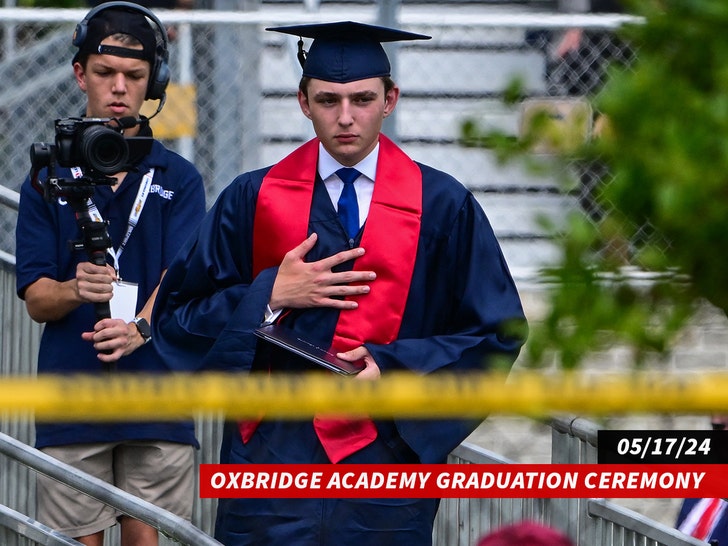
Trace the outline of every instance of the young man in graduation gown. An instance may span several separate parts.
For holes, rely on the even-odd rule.
[[[267,29],[314,39],[304,62],[298,98],[303,114],[311,120],[317,136],[274,166],[240,175],[222,193],[197,234],[170,267],[162,285],[155,312],[154,335],[168,364],[182,370],[215,369],[305,373],[316,365],[257,338],[253,330],[265,322],[276,322],[315,344],[330,346],[345,360],[365,363],[357,379],[375,379],[397,369],[421,374],[486,370],[497,356],[514,361],[524,340],[509,327],[525,322],[519,297],[489,222],[473,195],[452,176],[415,162],[379,131],[397,104],[399,90],[390,78],[390,64],[380,42],[430,38],[422,35],[349,22]],[[386,419],[348,422],[319,419],[284,421],[263,418],[259,421],[239,423],[229,429],[221,450],[222,463],[444,463],[448,454],[479,424],[475,421]],[[222,499],[219,504],[216,537],[227,545],[430,545],[437,499]]]

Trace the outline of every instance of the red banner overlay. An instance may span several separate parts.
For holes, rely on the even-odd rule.
[[[236,497],[259,498],[382,498],[386,497],[411,498],[653,498],[728,497],[728,471],[724,465],[697,465],[667,464],[663,465],[537,464],[486,465],[482,464],[398,465],[222,465],[202,464],[200,468],[200,496],[204,498],[232,498]]]

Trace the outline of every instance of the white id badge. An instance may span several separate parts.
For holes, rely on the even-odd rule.
[[[121,281],[112,283],[113,291],[113,295],[110,304],[111,317],[117,319],[122,319],[127,323],[132,321],[136,315],[136,306],[138,291],[138,284]]]

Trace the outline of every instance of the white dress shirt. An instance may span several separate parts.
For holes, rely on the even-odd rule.
[[[378,158],[379,144],[377,144],[374,150],[361,161],[352,167],[358,170],[362,175],[354,183],[359,211],[359,227],[361,228],[368,215],[373,191]],[[325,185],[333,204],[336,209],[344,184],[335,173],[339,169],[344,167],[331,156],[320,142],[319,147],[318,172]]]
[[[367,217],[373,193],[379,148],[378,143],[374,150],[360,162],[353,166],[362,174],[354,183],[359,211],[360,229]],[[344,186],[343,181],[334,173],[343,166],[330,155],[320,142],[319,146],[318,173],[326,187],[335,209],[338,207],[338,201]],[[263,324],[269,324],[276,320],[282,309],[273,310],[267,305]]]

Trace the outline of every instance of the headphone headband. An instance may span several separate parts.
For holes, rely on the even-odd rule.
[[[103,3],[90,10],[81,22],[77,24],[73,35],[72,44],[81,50],[88,37],[88,23],[103,11],[111,9],[122,9],[126,11],[139,13],[144,16],[154,30],[155,44],[154,58],[151,62],[151,71],[145,99],[154,100],[164,100],[165,91],[170,79],[170,70],[168,64],[169,57],[168,48],[168,37],[166,29],[157,16],[144,6],[131,2],[118,0]]]

